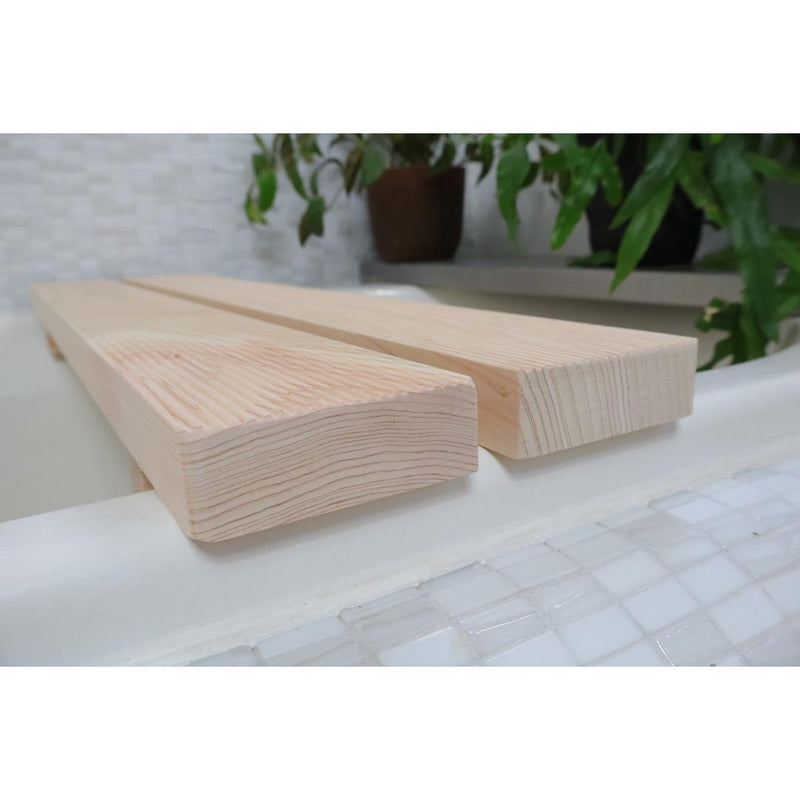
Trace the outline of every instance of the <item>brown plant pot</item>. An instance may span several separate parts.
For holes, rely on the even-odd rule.
[[[407,166],[387,170],[367,190],[367,201],[373,238],[379,257],[386,262],[427,261],[452,259],[460,242],[462,227],[465,171],[463,167],[452,167],[436,175],[431,175],[427,166]]]

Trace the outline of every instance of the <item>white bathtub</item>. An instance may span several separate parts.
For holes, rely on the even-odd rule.
[[[479,472],[467,478],[226,543],[203,545],[185,538],[153,491],[131,495],[127,455],[66,365],[51,359],[36,321],[29,314],[0,318],[0,429],[3,445],[0,499],[0,563],[0,664],[181,663],[332,613],[351,605],[631,506],[701,480],[800,453],[800,348],[796,323],[786,326],[781,349],[763,360],[698,375],[694,416],[673,424],[526,462],[514,462],[481,450]],[[693,313],[664,309],[659,314],[612,304],[580,304],[376,285],[353,290],[580,319],[692,335]]]

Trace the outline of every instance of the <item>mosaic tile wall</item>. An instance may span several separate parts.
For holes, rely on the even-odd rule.
[[[203,660],[197,665],[498,665],[590,665],[653,666],[800,665],[800,457],[709,482],[548,539],[410,587],[330,617]]]
[[[268,228],[254,228],[245,221],[242,206],[253,145],[249,135],[117,135],[109,136],[1,135],[0,140],[0,312],[28,306],[28,284],[41,280],[141,274],[163,271],[210,271],[237,276],[303,284],[330,285],[358,282],[358,264],[371,248],[365,207],[360,198],[345,198],[326,221],[326,235],[301,248],[297,240],[296,223],[302,213],[302,202],[288,190],[281,193]]]
[[[327,215],[324,239],[313,238],[303,248],[298,244],[296,226],[304,205],[284,184],[267,228],[248,226],[240,207],[249,181],[249,159],[254,147],[249,135],[0,135],[0,312],[28,307],[28,285],[39,280],[108,277],[164,271],[210,271],[242,277],[312,285],[357,284],[359,263],[373,252],[363,197],[340,198],[332,212]],[[475,187],[476,172],[472,167],[467,179],[464,232],[460,256],[514,254],[496,207],[492,177]],[[520,242],[522,254],[545,252],[557,208],[544,187],[536,185],[519,200],[519,210],[524,220]],[[589,246],[583,221],[562,252],[583,255]]]

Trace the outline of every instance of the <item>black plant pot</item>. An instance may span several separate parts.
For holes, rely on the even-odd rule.
[[[662,222],[640,262],[640,266],[658,266],[683,265],[691,263],[699,245],[703,215],[702,211],[695,207],[680,187],[676,187],[673,197]],[[609,205],[602,190],[598,190],[587,208],[591,250],[595,252],[607,250],[617,252],[627,225],[612,229],[611,223],[618,209]],[[618,162],[626,196],[640,175],[645,163],[645,136],[638,134],[628,134]],[[581,144],[590,144],[598,138],[599,134],[583,134],[578,137]]]

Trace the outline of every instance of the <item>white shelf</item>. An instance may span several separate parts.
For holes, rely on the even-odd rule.
[[[743,281],[738,272],[712,271],[689,267],[641,268],[634,271],[612,295],[609,290],[613,272],[609,268],[569,266],[567,258],[543,256],[534,258],[506,259],[474,259],[467,261],[390,264],[371,260],[362,265],[362,280],[369,282],[407,283],[420,286],[523,295],[690,307],[701,309],[714,297],[732,301],[738,300]]]

